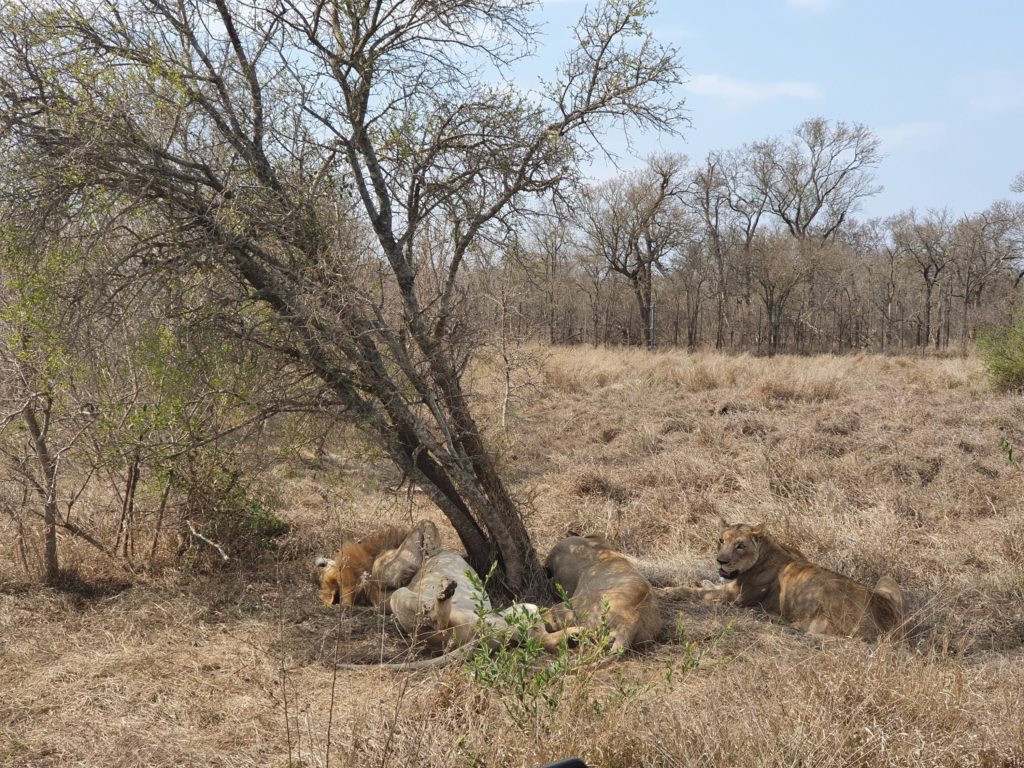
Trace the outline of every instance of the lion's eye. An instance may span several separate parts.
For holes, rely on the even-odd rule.
[[[735,549],[740,550],[745,549],[745,544],[742,542],[738,543],[737,543]]]
[[[724,540],[720,538],[718,541],[718,546],[722,546],[724,542]]]

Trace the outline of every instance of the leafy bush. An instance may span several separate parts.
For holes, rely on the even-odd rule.
[[[183,545],[178,553],[192,552],[197,555],[214,556],[213,547],[218,546],[224,550],[221,554],[244,559],[250,559],[276,547],[276,539],[288,532],[288,526],[278,517],[276,500],[260,490],[253,480],[221,459],[204,456],[186,463],[180,482],[185,496],[182,511]]]
[[[998,388],[1009,391],[1024,391],[1024,309],[1018,309],[1015,320],[1011,325],[986,329],[983,333],[979,334],[978,347],[986,369]]]
[[[557,720],[550,716],[562,707],[570,711],[589,711],[596,716],[625,711],[628,706],[655,692],[667,693],[687,675],[695,671],[732,631],[731,622],[715,637],[703,643],[689,639],[684,631],[682,613],[677,618],[675,644],[680,650],[666,666],[664,678],[638,679],[625,667],[613,662],[623,653],[612,649],[613,640],[606,618],[607,606],[603,606],[601,623],[574,636],[571,643],[564,638],[554,652],[546,652],[537,637],[542,618],[525,610],[505,612],[507,629],[499,629],[483,620],[487,612],[481,598],[478,604],[477,643],[467,661],[464,672],[472,682],[493,692],[503,706],[508,722],[518,730],[541,738]],[[469,572],[475,594],[481,595],[489,575],[482,581]],[[572,607],[568,595],[559,588],[559,597]]]
[[[466,673],[472,681],[497,693],[511,723],[518,729],[532,731],[539,729],[545,720],[544,715],[557,709],[565,694],[570,680],[579,683],[611,654],[612,637],[605,621],[599,627],[574,637],[571,645],[564,639],[554,653],[546,652],[536,634],[542,622],[539,616],[525,610],[507,612],[504,617],[509,629],[498,629],[484,620],[487,610],[481,599],[477,604],[479,642],[467,662]],[[490,574],[483,580],[469,573],[475,594],[482,595]],[[569,600],[563,591],[560,598]]]

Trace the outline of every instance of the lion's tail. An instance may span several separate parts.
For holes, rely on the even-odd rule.
[[[874,588],[874,592],[885,599],[890,605],[892,610],[891,623],[886,629],[902,628],[906,619],[906,603],[899,586],[892,577],[885,575],[880,578]]]

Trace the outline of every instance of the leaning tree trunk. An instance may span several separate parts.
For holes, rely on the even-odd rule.
[[[412,349],[403,346],[387,328],[361,315],[356,307],[348,303],[330,318],[323,312],[312,313],[293,298],[297,292],[288,286],[288,275],[273,271],[254,252],[235,244],[235,265],[240,275],[295,333],[301,342],[303,360],[341,398],[362,428],[376,438],[396,465],[431,498],[452,524],[467,552],[469,562],[479,573],[487,573],[495,562],[499,589],[515,595],[531,591],[539,581],[541,567],[521,515],[497,471],[473,419],[455,367],[446,358],[446,351],[440,344],[420,338],[424,365],[413,364]],[[426,406],[427,416],[402,394],[411,388]],[[427,332],[414,325],[414,335]]]

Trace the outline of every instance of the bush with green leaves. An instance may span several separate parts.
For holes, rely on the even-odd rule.
[[[485,620],[490,610],[482,600],[486,583],[494,572],[494,568],[483,580],[471,571],[467,573],[477,595],[478,641],[467,661],[465,671],[472,681],[497,693],[511,723],[519,729],[533,730],[541,726],[545,715],[558,708],[571,680],[579,683],[612,653],[612,637],[606,622],[574,636],[571,643],[565,637],[554,652],[546,651],[538,637],[543,621],[537,613],[523,609],[509,611],[504,614],[506,629]],[[561,591],[560,598],[569,603],[568,595]]]
[[[477,606],[477,641],[467,658],[464,671],[471,681],[497,694],[511,724],[518,729],[538,734],[543,733],[551,716],[564,702],[571,708],[585,707],[598,715],[636,700],[653,691],[670,689],[687,675],[697,670],[732,632],[732,622],[727,623],[717,635],[704,642],[687,638],[681,612],[677,617],[674,644],[680,652],[667,663],[663,679],[639,680],[629,677],[626,668],[616,665],[609,672],[606,662],[624,654],[622,650],[613,650],[613,639],[606,619],[607,607],[603,608],[600,622],[569,639],[565,636],[553,652],[545,650],[539,638],[543,623],[541,616],[524,608],[504,612],[505,627],[487,620],[491,610],[484,602],[485,587],[494,572],[494,568],[483,580],[471,571],[467,572]],[[559,596],[572,610],[571,598],[558,586]],[[598,685],[598,670],[606,670]]]
[[[224,459],[207,455],[196,456],[182,468],[179,484],[184,493],[181,521],[183,525],[181,554],[190,553],[204,561],[216,556],[215,548],[219,546],[223,551],[219,553],[223,561],[226,556],[247,560],[275,548],[277,539],[288,532],[288,525],[277,515],[278,503],[275,497],[258,486],[250,473],[244,473]]]
[[[989,328],[978,335],[978,348],[986,369],[996,386],[1002,390],[1024,392],[1024,308],[1018,308],[1014,322],[1009,325]]]

